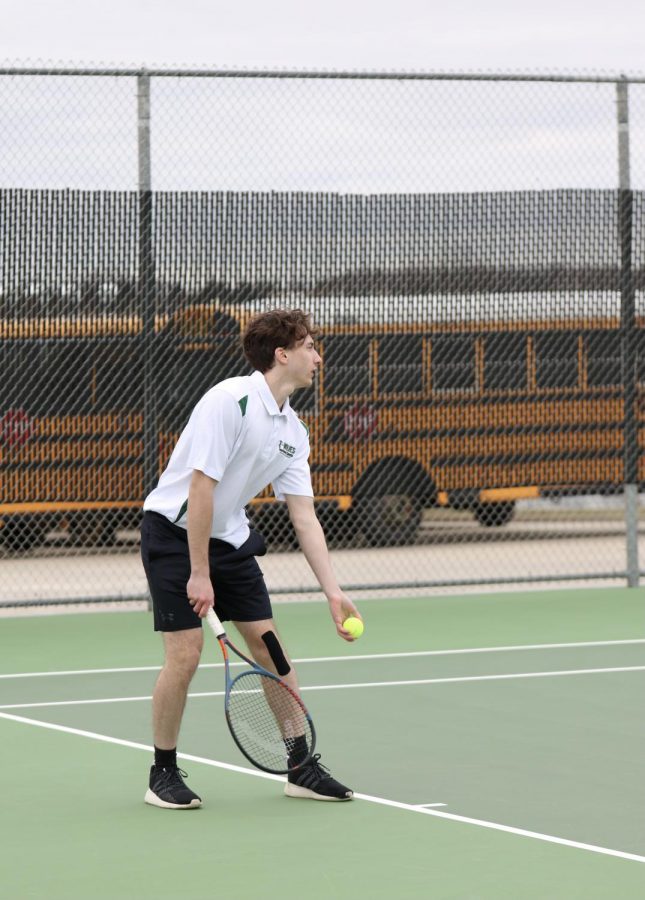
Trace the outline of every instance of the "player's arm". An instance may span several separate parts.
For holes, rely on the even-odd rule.
[[[188,598],[196,613],[203,618],[214,604],[213,590],[210,580],[208,549],[213,516],[214,490],[226,469],[231,451],[242,424],[241,408],[233,396],[215,387],[202,397],[192,414],[193,432],[187,464],[192,470],[186,519],[191,568],[191,576],[187,585]]]
[[[213,494],[217,482],[201,471],[194,469],[190,484],[187,514],[187,530],[191,569],[191,575],[187,585],[188,598],[196,613],[203,618],[214,604],[214,595],[210,577],[209,557],[208,552],[213,512]]]
[[[325,594],[329,603],[331,614],[336,626],[338,634],[346,640],[351,641],[352,637],[341,625],[348,616],[360,616],[354,605],[345,595],[341,589],[334,574],[324,533],[315,512],[313,497],[286,493],[285,498],[290,516],[302,550],[308,563]]]

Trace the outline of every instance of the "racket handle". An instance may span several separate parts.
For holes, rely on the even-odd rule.
[[[225,630],[220,621],[216,615],[213,609],[211,607],[206,615],[206,619],[209,625],[217,638],[225,635]]]

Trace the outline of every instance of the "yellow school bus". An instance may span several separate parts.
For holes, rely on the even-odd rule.
[[[195,402],[214,382],[249,371],[241,353],[240,332],[251,314],[276,306],[299,306],[313,313],[323,365],[313,387],[294,396],[292,404],[310,430],[312,476],[319,510],[340,535],[372,545],[395,545],[413,541],[425,508],[441,505],[470,510],[482,525],[503,525],[512,517],[516,500],[566,493],[603,493],[620,490],[624,471],[624,400],[619,296],[612,293],[494,295],[350,298],[343,297],[273,298],[230,307],[215,300],[159,315],[147,325],[137,315],[63,316],[0,320],[0,517],[5,545],[17,550],[35,545],[51,527],[62,527],[79,542],[112,542],[116,528],[136,523],[146,490],[145,445],[152,435],[157,472],[162,468]],[[636,322],[638,442],[643,444],[644,320],[639,308]],[[277,506],[269,488],[252,505],[255,518],[267,521]],[[645,467],[639,457],[638,480],[644,483]]]

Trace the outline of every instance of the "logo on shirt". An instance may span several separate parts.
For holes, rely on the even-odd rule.
[[[290,458],[294,456],[296,448],[283,441],[279,441],[279,451],[284,455]]]

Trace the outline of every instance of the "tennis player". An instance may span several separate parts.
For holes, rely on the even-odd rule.
[[[296,673],[274,624],[269,595],[256,557],[267,552],[262,536],[250,528],[244,506],[270,483],[277,499],[285,501],[302,550],[328,601],[331,616],[341,639],[353,640],[341,625],[348,616],[360,614],[340,588],[331,565],[323,530],[315,513],[308,460],[309,442],[307,429],[290,407],[289,397],[296,389],[310,387],[321,361],[315,347],[310,316],[299,310],[274,310],[254,317],[243,332],[244,354],[255,370],[252,375],[230,378],[215,385],[198,401],[157,485],[144,502],[141,551],[153,604],[155,630],[163,633],[165,659],[152,696],[155,756],[144,801],[161,808],[180,809],[200,807],[202,800],[183,782],[186,775],[177,765],[177,744],[189,685],[198,666],[203,644],[202,620],[213,605],[220,620],[234,622],[256,662],[282,677],[293,689],[298,690]],[[316,753],[311,761],[288,775],[285,795],[327,801],[350,800],[354,792],[331,777]],[[290,766],[298,764],[298,748],[291,748]]]

